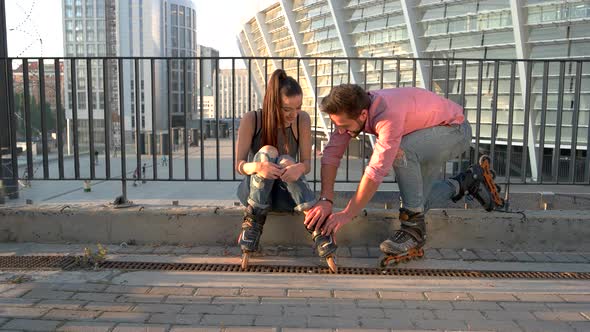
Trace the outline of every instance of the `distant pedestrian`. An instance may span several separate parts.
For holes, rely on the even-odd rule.
[[[95,164],[98,165],[99,163],[99,151],[95,150],[94,152],[95,160]]]
[[[146,183],[146,164],[145,162],[142,166],[142,183]]]
[[[139,170],[140,169],[136,168],[133,174],[133,186],[137,186],[137,181],[139,174]]]
[[[163,155],[161,160],[162,166],[168,166],[168,160],[166,156],[167,155]]]

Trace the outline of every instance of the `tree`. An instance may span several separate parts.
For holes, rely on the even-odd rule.
[[[17,138],[22,139],[26,138],[26,132],[24,102],[24,97],[23,93],[16,93],[14,96],[14,113],[16,117],[17,127]],[[31,137],[42,137],[41,114],[41,108],[35,97],[30,97],[30,108],[29,112],[32,130]],[[43,108],[46,118],[46,129],[47,133],[57,130],[56,121],[56,114],[55,109],[52,109],[50,104],[46,102]],[[60,111],[63,115],[63,108],[60,104]]]

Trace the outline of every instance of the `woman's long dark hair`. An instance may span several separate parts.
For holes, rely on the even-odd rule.
[[[281,99],[283,96],[288,97],[302,95],[302,90],[300,85],[294,78],[290,76],[282,69],[277,69],[272,74],[268,82],[264,98],[262,112],[262,125],[261,127],[262,145],[270,145],[275,147],[280,151],[278,144],[277,128],[281,128],[285,146],[285,152],[289,153],[283,118],[281,115],[282,103]]]

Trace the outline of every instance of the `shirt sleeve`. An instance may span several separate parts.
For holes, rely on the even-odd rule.
[[[321,164],[324,165],[331,165],[339,167],[341,159],[349,144],[351,136],[346,133],[340,133],[336,129],[331,135],[329,140],[323,151],[322,155]]]
[[[379,185],[382,182],[385,176],[387,176],[392,167],[394,161],[398,152],[403,134],[403,128],[405,120],[405,112],[399,112],[395,119],[385,119],[378,122],[375,127],[375,131],[377,135],[376,141],[371,158],[368,165],[365,170],[364,174]]]

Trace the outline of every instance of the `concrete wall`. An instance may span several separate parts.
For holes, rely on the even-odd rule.
[[[146,206],[123,209],[112,209],[108,207],[47,205],[0,208],[0,241],[33,242],[56,242],[117,244],[133,240],[138,244],[235,245],[242,218],[242,210],[237,208],[203,208]],[[428,246],[438,248],[457,248],[548,251],[590,250],[590,215],[582,211],[526,211],[522,213],[488,213],[477,210],[446,209],[442,210],[432,210],[427,214]],[[376,246],[398,227],[396,210],[380,210],[368,210],[368,212],[343,228],[337,236],[338,243],[348,246]],[[304,216],[287,214],[272,214],[267,221],[262,239],[262,245],[311,246],[311,240],[302,223]]]

